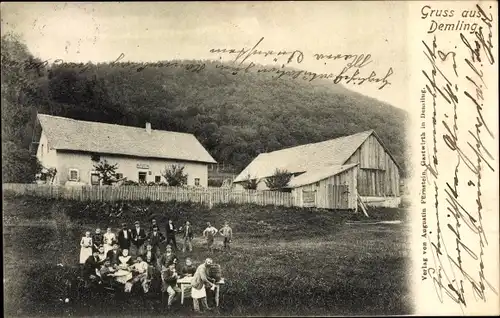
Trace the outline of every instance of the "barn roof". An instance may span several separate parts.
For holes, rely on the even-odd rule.
[[[240,182],[245,180],[249,174],[253,178],[264,178],[273,175],[276,169],[285,169],[291,173],[298,173],[328,166],[343,165],[362,144],[374,131],[369,130],[363,132],[330,140],[293,147],[267,153],[260,154],[235,178],[234,182]]]
[[[302,186],[311,184],[341,173],[354,167],[358,165],[357,163],[353,164],[341,165],[336,165],[328,166],[310,170],[296,177],[292,178],[287,187],[288,188],[294,188]]]
[[[191,134],[151,129],[150,134],[143,128],[77,120],[68,118],[42,114],[38,114],[38,118],[44,132],[49,140],[51,147],[60,150],[79,151],[154,158],[168,159],[209,163],[217,163],[213,158],[195,137]]]

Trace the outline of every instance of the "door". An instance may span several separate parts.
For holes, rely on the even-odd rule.
[[[147,183],[147,179],[146,181],[147,176],[147,172],[138,172],[138,181],[140,184],[145,183]]]

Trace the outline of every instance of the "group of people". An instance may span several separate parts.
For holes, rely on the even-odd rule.
[[[160,251],[160,244],[165,243],[172,246],[173,250],[178,250],[176,234],[181,233],[183,239],[182,252],[192,251],[192,241],[194,237],[194,231],[189,221],[186,221],[184,227],[177,228],[174,224],[173,220],[169,219],[166,228],[166,236],[160,231],[155,219],[152,219],[149,233],[141,226],[139,221],[136,220],[134,229],[129,229],[126,223],[122,223],[122,228],[117,234],[113,232],[111,227],[108,227],[105,233],[101,233],[100,227],[96,229],[93,235],[88,231],[81,240],[80,264],[83,264],[93,251],[103,247],[105,256],[112,249],[114,244],[118,244],[119,250],[129,250],[130,254],[134,256],[144,254],[144,248],[151,244],[152,251],[158,255]],[[206,240],[208,250],[212,251],[216,235],[219,234],[223,237],[223,243],[224,249],[230,249],[230,243],[232,242],[233,232],[227,221],[219,231],[207,221],[207,226],[202,233]]]
[[[178,251],[176,239],[176,233],[182,233],[184,243],[181,251],[192,251],[192,243],[194,232],[188,220],[183,227],[177,229],[171,219],[167,223],[165,236],[160,230],[156,222],[153,218],[148,235],[138,220],[134,229],[128,229],[126,223],[122,224],[122,228],[117,234],[113,233],[111,228],[107,228],[106,233],[102,234],[99,228],[95,230],[94,236],[88,230],[81,239],[80,264],[82,264],[83,274],[88,280],[89,284],[100,283],[116,283],[124,285],[125,292],[130,292],[133,286],[140,283],[144,293],[148,293],[152,282],[156,279],[160,281],[162,294],[168,292],[168,306],[171,306],[177,294],[181,292],[178,286],[178,279],[185,277],[192,277],[191,287],[183,285],[185,295],[192,294],[194,311],[200,311],[200,303],[209,309],[206,299],[206,287],[214,289],[216,279],[210,279],[209,268],[213,265],[213,261],[209,258],[197,268],[193,264],[190,258],[186,258],[184,265],[179,272],[178,258],[173,251]],[[232,238],[232,231],[227,221],[219,231],[209,223],[203,232],[209,251],[213,251],[213,246],[216,235],[220,233],[224,239],[223,244],[225,249],[229,249]],[[160,243],[166,243],[165,253],[161,254]]]

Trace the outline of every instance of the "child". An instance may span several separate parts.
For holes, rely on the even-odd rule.
[[[227,221],[224,224],[224,225],[220,230],[221,235],[224,237],[224,242],[223,240],[224,248],[225,249],[230,249],[230,244],[232,240],[232,230]]]
[[[80,256],[80,264],[85,264],[86,260],[92,255],[93,248],[93,244],[91,235],[90,231],[86,231],[84,237],[82,237],[80,244],[81,245]]]
[[[217,229],[210,224],[210,222],[207,222],[207,227],[203,232],[203,236],[206,237],[207,243],[207,245],[209,252],[212,252],[213,242],[214,244],[214,238],[218,231]]]

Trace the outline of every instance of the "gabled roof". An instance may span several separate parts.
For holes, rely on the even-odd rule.
[[[285,169],[291,173],[299,173],[327,166],[338,165],[343,165],[371,134],[375,134],[374,130],[368,130],[363,132],[330,140],[293,147],[267,153],[260,154],[235,178],[234,182],[240,182],[246,180],[248,175],[258,179],[268,177],[274,174],[276,169]]]
[[[44,132],[49,140],[51,147],[59,150],[78,151],[155,158],[211,163],[217,163],[213,158],[195,137],[191,134],[151,129],[150,134],[143,128],[77,120],[73,119],[42,114],[38,114],[38,118]]]
[[[302,186],[311,184],[341,173],[354,167],[358,165],[357,163],[353,164],[341,165],[336,165],[328,166],[310,170],[296,177],[293,177],[288,184],[287,188],[294,188]]]

